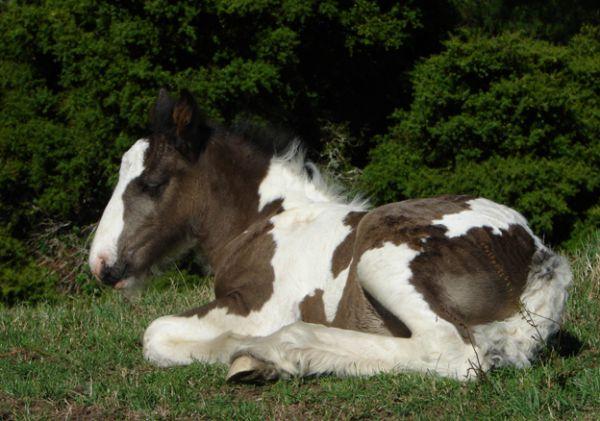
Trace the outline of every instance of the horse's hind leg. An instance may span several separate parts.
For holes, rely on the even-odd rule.
[[[369,375],[385,372],[403,372],[407,371],[430,372],[444,376],[464,380],[475,377],[477,373],[477,363],[472,349],[463,343],[454,342],[454,338],[446,338],[431,332],[420,337],[403,338],[384,336],[301,322],[297,322],[283,328],[268,337],[248,338],[238,343],[240,347],[233,355],[233,360],[228,376],[230,380],[246,380],[255,381],[260,372],[266,373],[272,378],[276,376],[282,377],[333,374],[340,376]],[[245,360],[245,363],[239,363],[239,359]]]

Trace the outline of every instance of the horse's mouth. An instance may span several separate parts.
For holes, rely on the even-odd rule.
[[[122,279],[115,283],[113,286],[114,289],[122,291],[138,289],[143,288],[145,284],[145,280],[147,279],[147,275],[145,274],[141,276],[129,276]]]
[[[114,285],[114,288],[119,290],[132,288],[135,284],[135,278],[130,277],[119,281]]]
[[[117,282],[112,287],[121,294],[125,299],[132,301],[136,301],[141,297],[146,285],[145,280],[148,279],[144,276],[142,277],[132,276],[123,279]]]

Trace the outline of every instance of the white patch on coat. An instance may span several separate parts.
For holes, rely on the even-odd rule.
[[[514,224],[522,226],[533,238],[538,248],[542,247],[541,241],[532,232],[527,224],[527,220],[518,212],[506,206],[501,205],[484,198],[478,198],[467,201],[470,209],[465,210],[457,213],[444,215],[442,218],[432,221],[432,225],[441,225],[447,228],[445,235],[449,238],[459,237],[465,235],[470,229],[480,227],[488,227],[492,229],[492,233],[496,235],[502,235],[502,230],[508,230],[509,226]]]
[[[568,262],[564,257],[557,255],[546,249],[537,251],[527,281],[526,286],[520,298],[521,302],[521,311],[505,320],[473,327],[473,335],[481,351],[483,357],[490,366],[498,366],[513,365],[517,367],[526,367],[544,345],[549,337],[558,331],[561,324],[565,305],[568,295],[567,290],[572,281],[572,275]],[[542,261],[535,264],[536,258]]]
[[[328,322],[333,320],[347,280],[348,270],[343,270],[334,280],[331,274],[331,260],[335,250],[351,232],[352,227],[344,224],[344,219],[349,212],[359,212],[367,210],[367,202],[357,198],[349,202],[345,200],[339,188],[325,181],[315,165],[310,163],[312,177],[308,175],[305,169],[304,151],[295,142],[285,154],[272,158],[267,175],[259,187],[259,210],[274,200],[283,199],[284,212],[270,219],[274,225],[273,234],[277,247],[272,263],[275,273],[276,282],[297,285],[290,293],[281,293],[285,296],[292,297],[311,295],[315,289],[322,289],[325,312]]]
[[[297,308],[304,297],[313,293],[315,289],[322,289],[326,317],[329,321],[333,319],[346,282],[347,271],[342,272],[334,281],[331,271],[332,257],[335,250],[345,239],[351,231],[351,227],[343,223],[346,216],[352,210],[345,205],[333,203],[318,203],[284,211],[270,219],[274,226],[272,233],[276,246],[274,255],[271,262],[275,275],[275,280],[273,300],[279,301],[282,306],[291,304]]]
[[[163,367],[178,365],[186,365],[195,361],[228,363],[234,348],[234,344],[243,336],[234,334],[235,326],[244,326],[244,317],[233,315],[228,315],[225,308],[217,308],[208,313],[205,317],[201,318],[196,317],[164,316],[154,320],[146,330],[143,339],[144,357],[155,365]],[[230,324],[224,325],[227,321]]]
[[[351,263],[350,261],[350,265],[340,272],[337,277],[329,282],[325,288],[322,296],[326,318],[327,322],[333,322],[336,315],[339,304],[343,294],[344,289],[346,285]]]
[[[259,186],[259,210],[263,209],[267,204],[278,199],[283,199],[283,208],[290,209],[307,204],[322,203],[330,203],[347,204],[353,209],[357,208],[364,209],[368,203],[358,197],[349,203],[345,200],[341,189],[333,183],[326,181],[314,164],[305,162],[305,152],[296,141],[281,155],[274,156],[271,160],[267,174]],[[306,170],[306,164],[310,167],[312,173],[310,177]]]
[[[124,211],[123,194],[131,181],[142,173],[144,169],[144,157],[149,144],[148,139],[140,139],[123,155],[120,169],[118,182],[110,199],[104,211],[95,234],[90,251],[89,264],[93,272],[98,276],[103,262],[107,266],[113,265],[117,259],[117,243],[124,226]]]

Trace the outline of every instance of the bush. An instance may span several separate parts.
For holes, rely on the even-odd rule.
[[[25,302],[32,303],[40,301],[53,301],[58,295],[55,286],[57,282],[57,277],[55,273],[30,261],[16,268],[5,266],[0,266],[0,279],[2,279],[2,283],[0,283],[0,296],[3,302],[10,304],[21,302]]]
[[[115,180],[120,155],[133,140],[145,133],[147,112],[160,86],[185,87],[195,92],[204,108],[215,120],[232,120],[240,113],[252,113],[299,129],[300,134],[315,134],[317,117],[350,120],[362,126],[374,123],[368,119],[389,114],[402,88],[402,59],[410,64],[415,55],[409,45],[417,40],[426,12],[413,5],[387,5],[383,2],[360,0],[344,5],[334,1],[314,3],[299,1],[273,2],[236,1],[182,2],[121,2],[80,0],[48,1],[33,5],[6,2],[0,5],[0,72],[0,155],[4,164],[0,170],[0,214],[11,232],[21,238],[43,218],[88,223],[96,219]],[[376,77],[390,66],[397,72],[382,85]]]
[[[446,2],[429,0],[420,5],[371,0],[307,2],[299,0],[286,1],[212,0],[207,2],[52,0],[37,2],[0,2],[0,221],[4,239],[23,248],[43,220],[68,221],[81,226],[97,220],[115,182],[119,157],[133,140],[145,134],[147,112],[160,87],[192,89],[209,115],[216,120],[234,120],[240,114],[289,126],[307,139],[319,139],[317,122],[322,119],[352,121],[355,127],[379,129],[408,86],[404,74],[419,53],[411,46],[418,43],[425,54],[438,46],[438,38],[449,26],[434,15]],[[27,258],[18,261],[0,258],[0,265],[10,265],[12,272],[31,264]]]
[[[517,33],[508,33],[494,38],[466,32],[447,41],[445,51],[417,65],[412,74],[414,100],[409,110],[394,112],[391,132],[380,138],[361,180],[363,188],[378,202],[446,193],[467,193],[484,196],[515,207],[528,217],[534,229],[553,243],[568,239],[572,231],[583,232],[598,224],[600,205],[600,72],[600,30],[589,26],[566,46],[556,46],[543,41],[536,41]]]
[[[562,43],[567,41],[580,30],[582,24],[595,25],[600,24],[600,10],[596,0],[454,0],[450,0],[452,7],[456,9],[461,21],[471,27],[477,28],[489,34],[496,35],[505,31],[521,31],[532,37]]]
[[[439,52],[448,32],[460,24],[476,26],[488,34],[506,27],[530,29],[531,36],[564,41],[584,22],[598,20],[593,1],[553,1],[548,5],[501,1],[441,0],[394,2],[385,0],[265,1],[238,0],[180,1],[47,0],[36,2],[0,1],[0,291],[0,301],[21,299],[45,286],[96,291],[86,276],[67,276],[52,263],[73,255],[58,247],[50,247],[52,255],[37,251],[36,238],[46,221],[71,222],[72,231],[61,233],[70,245],[80,230],[97,220],[116,180],[119,157],[132,142],[146,133],[147,112],[160,86],[191,89],[211,119],[228,122],[243,117],[289,127],[330,160],[330,169],[352,183],[364,165],[372,134],[386,133],[392,110],[412,108],[408,113],[397,112],[391,132],[383,138],[363,179],[378,200],[452,190],[483,190],[489,196],[500,195],[492,176],[472,188],[464,182],[483,171],[496,171],[497,180],[506,177],[512,204],[525,188],[542,194],[522,200],[522,208],[534,217],[534,223],[559,239],[575,224],[582,229],[600,216],[600,208],[586,205],[597,192],[597,177],[587,174],[596,157],[575,162],[575,154],[595,151],[592,140],[597,139],[597,36],[588,31],[563,48],[532,41],[523,36],[505,36],[497,40],[473,36],[454,39],[447,44],[448,51],[419,65],[409,80],[408,72],[419,58]],[[451,154],[457,149],[449,146],[469,124],[475,125],[471,139],[460,139],[463,155],[446,159],[427,155],[428,149]],[[523,152],[515,155],[495,141],[506,131]],[[556,148],[576,148],[566,152],[546,153],[536,137],[552,138]],[[409,169],[432,183],[402,181],[401,175]],[[555,197],[545,193],[543,182],[561,179]],[[45,280],[30,288],[25,278]],[[19,293],[2,293],[20,283]],[[561,118],[547,125],[542,118]],[[371,176],[378,171],[383,174],[381,181]],[[78,257],[77,268],[86,266]],[[555,16],[564,18],[554,26]],[[494,124],[514,124],[499,128]]]

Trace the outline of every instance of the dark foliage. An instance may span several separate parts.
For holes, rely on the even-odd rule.
[[[513,33],[495,37],[464,34],[447,41],[445,51],[417,65],[412,75],[415,98],[409,110],[395,112],[393,126],[374,149],[362,179],[363,186],[378,202],[447,193],[467,193],[484,196],[512,206],[525,214],[536,231],[554,244],[568,239],[574,231],[579,235],[598,226],[600,218],[600,32],[589,26],[566,46],[557,46]]]
[[[47,0],[38,2],[0,1],[0,300],[12,302],[43,297],[53,285],[66,283],[57,266],[40,257],[47,250],[38,235],[47,221],[70,222],[71,228],[56,234],[70,237],[98,218],[116,180],[119,157],[132,142],[147,132],[148,111],[160,87],[191,89],[212,121],[231,123],[246,120],[289,128],[314,150],[332,150],[321,140],[342,128],[354,139],[353,148],[344,148],[343,167],[366,166],[374,135],[384,135],[362,181],[378,201],[446,191],[474,190],[517,206],[554,240],[565,239],[573,227],[589,227],[600,211],[589,203],[597,198],[597,178],[589,170],[597,161],[597,84],[597,48],[592,31],[568,41],[584,23],[598,23],[598,8],[590,1],[525,2],[448,0],[396,1],[211,0],[207,2]],[[465,26],[480,32],[480,37],[456,37],[444,47],[448,34]],[[527,35],[508,35],[489,39],[507,30],[521,30]],[[84,282],[82,272],[69,278],[74,285]],[[534,40],[543,39],[569,46],[559,47]],[[415,68],[421,58],[441,53]],[[416,182],[402,179],[406,175],[420,177]],[[495,174],[470,183],[482,173]],[[581,152],[592,156],[576,160]]]

